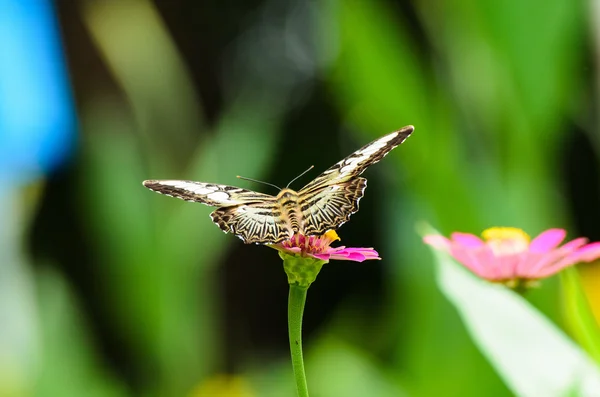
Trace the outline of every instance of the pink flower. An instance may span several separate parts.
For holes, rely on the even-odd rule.
[[[531,241],[529,237],[525,232],[517,228],[506,227],[486,229],[482,234],[483,240],[473,234],[459,233],[453,233],[449,239],[439,235],[429,235],[424,237],[424,242],[436,248],[449,252],[454,258],[480,277],[493,282],[504,283],[512,287],[526,284],[533,281],[551,276],[565,268],[581,262],[590,262],[600,258],[600,242],[587,244],[588,240],[584,238],[578,238],[560,246],[566,235],[566,231],[562,229],[550,229],[542,233]]]
[[[334,240],[341,240],[335,231],[331,230],[320,236],[306,236],[299,234],[294,235],[292,238],[281,243],[275,244],[269,246],[283,252],[292,255],[298,255],[304,257],[310,257],[327,262],[331,259],[336,260],[348,260],[362,262],[366,260],[381,259],[373,248],[347,248],[343,246],[333,248],[329,246]]]

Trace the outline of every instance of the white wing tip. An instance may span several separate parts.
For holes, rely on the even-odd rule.
[[[179,182],[176,180],[145,180],[141,183],[146,187],[150,189],[152,185],[154,185],[171,186],[177,182]]]

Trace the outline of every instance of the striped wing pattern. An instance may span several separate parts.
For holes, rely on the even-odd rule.
[[[366,188],[366,179],[359,177],[369,166],[378,162],[392,150],[406,140],[414,130],[413,126],[408,126],[384,136],[368,144],[332,166],[300,190],[299,194],[304,222],[303,228],[306,235],[321,234],[330,229],[334,229],[347,222],[352,214],[358,211],[360,201]]]
[[[294,232],[279,214],[281,213],[279,203],[275,200],[271,200],[258,203],[219,208],[210,214],[211,218],[224,232],[236,235],[246,243],[278,243],[291,237]]]
[[[414,126],[406,126],[399,130],[386,135],[368,144],[332,166],[316,178],[301,189],[298,193],[301,195],[312,190],[318,189],[324,186],[336,184],[353,178],[362,174],[369,166],[378,162],[392,150],[405,141],[414,130]]]
[[[277,199],[273,196],[232,186],[180,180],[144,180],[144,186],[158,193],[192,202],[197,202],[218,208],[210,214],[212,220],[226,233],[233,233],[247,243],[257,243],[269,241],[281,241],[287,238],[289,234],[281,217],[276,216],[278,206]]]
[[[192,202],[198,202],[218,208],[210,214],[211,218],[224,232],[236,235],[246,243],[268,244],[277,243],[290,238],[297,232],[307,235],[320,235],[331,229],[335,229],[347,221],[352,214],[358,211],[359,203],[366,187],[366,179],[359,176],[371,165],[376,163],[404,141],[413,131],[413,126],[408,126],[371,142],[328,169],[296,193],[290,189],[283,189],[277,197],[232,186],[181,180],[148,180],[143,182],[144,186],[158,193]]]
[[[354,179],[325,187],[317,190],[313,190],[301,195],[299,202],[303,220],[303,231],[305,235],[322,235],[328,230],[336,228],[347,222],[352,214],[358,211],[359,205],[359,201],[363,196],[367,181],[365,178],[359,177]]]
[[[244,204],[260,202],[272,200],[276,200],[274,196],[248,190],[232,186],[223,185],[182,180],[147,180],[143,182],[144,186],[158,193],[172,197],[179,198],[191,202],[198,202],[210,206],[217,207]]]

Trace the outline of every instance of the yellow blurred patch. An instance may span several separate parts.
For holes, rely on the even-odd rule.
[[[212,377],[197,386],[189,395],[189,397],[256,397],[249,384],[243,377],[223,374],[219,374]]]
[[[581,282],[593,314],[597,324],[600,326],[600,261],[596,261],[589,264],[584,264],[579,266],[578,269],[581,275]]]

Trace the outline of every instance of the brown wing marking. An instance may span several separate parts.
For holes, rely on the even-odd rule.
[[[247,243],[268,243],[279,242],[287,238],[289,234],[285,220],[281,218],[281,212],[278,208],[277,199],[273,196],[232,186],[213,184],[200,182],[179,180],[146,180],[143,185],[156,192],[191,202],[197,202],[218,208],[210,214],[214,223],[225,232],[234,234]]]
[[[144,186],[158,193],[169,196],[192,202],[198,202],[210,206],[217,207],[272,200],[276,199],[273,196],[233,186],[215,184],[182,180],[147,180],[143,182]]]
[[[247,243],[265,244],[272,243],[278,243],[291,237],[294,233],[282,217],[278,204],[274,199],[273,201],[218,208],[210,214],[213,221],[218,226],[225,232],[234,234]]]
[[[300,194],[327,186],[346,181],[360,175],[371,165],[375,164],[388,154],[392,150],[402,143],[410,136],[414,129],[414,126],[406,126],[399,130],[386,135],[369,143],[329,168],[299,191]]]
[[[300,196],[299,204],[302,212],[303,218],[302,232],[306,235],[322,235],[328,230],[337,228],[349,220],[350,216],[359,210],[359,202],[363,195],[366,188],[367,179],[359,177],[349,181],[330,186],[326,186],[318,190],[312,191]]]

